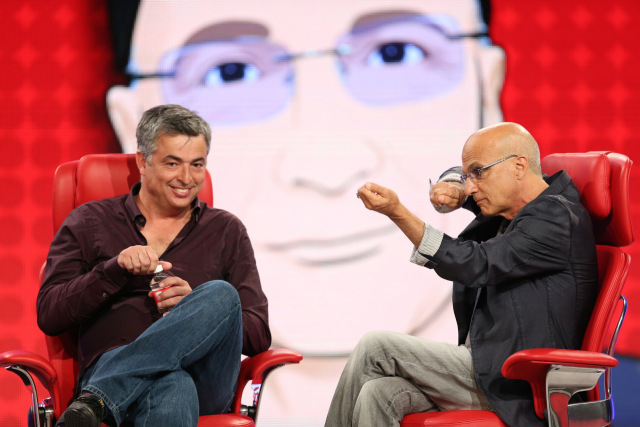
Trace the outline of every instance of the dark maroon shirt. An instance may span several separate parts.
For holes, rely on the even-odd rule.
[[[78,358],[81,372],[106,351],[131,342],[161,316],[152,297],[148,296],[151,275],[133,275],[118,265],[117,258],[120,252],[127,247],[148,244],[140,231],[146,220],[135,203],[134,196],[141,189],[138,182],[128,195],[86,203],[70,213],[55,236],[48,254],[45,277],[37,298],[38,325],[47,335],[56,335],[67,332],[78,335]],[[268,321],[268,303],[261,286],[251,243],[244,226],[236,216],[223,210],[209,207],[196,198],[191,218],[159,259],[173,263],[172,272],[189,283],[192,288],[211,280],[222,279],[233,285],[238,291],[242,306],[243,340],[243,353],[251,356],[270,348],[271,337]]]

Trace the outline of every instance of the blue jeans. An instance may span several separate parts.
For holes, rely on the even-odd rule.
[[[154,323],[133,342],[104,353],[95,365],[86,371],[80,382],[81,389],[102,397],[117,426],[126,421],[133,421],[136,426],[197,426],[199,415],[224,413],[228,411],[236,388],[242,347],[241,303],[236,289],[225,281],[210,281],[197,287],[174,307],[171,312]]]

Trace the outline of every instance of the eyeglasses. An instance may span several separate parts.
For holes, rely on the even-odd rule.
[[[467,174],[463,174],[460,178],[463,184],[467,184],[466,183],[467,178],[470,178],[473,183],[477,182],[477,180],[481,178],[482,172],[497,164],[498,164],[507,160],[519,156],[517,155],[511,155],[509,156],[494,162],[482,167],[478,168],[471,169]]]
[[[465,63],[465,52],[460,40],[467,38],[486,38],[488,33],[461,33],[457,22],[450,16],[433,14],[429,15],[413,15],[386,19],[355,28],[340,37],[332,49],[291,53],[284,46],[259,36],[247,36],[205,42],[184,46],[168,53],[161,62],[158,72],[149,74],[131,73],[132,79],[161,78],[164,100],[194,109],[205,115],[212,126],[232,125],[264,120],[282,111],[295,94],[295,76],[294,63],[301,59],[329,55],[337,58],[337,70],[348,93],[359,102],[376,107],[415,102],[441,95],[455,88],[464,77]]]

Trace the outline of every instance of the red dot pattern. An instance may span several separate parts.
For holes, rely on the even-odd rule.
[[[493,0],[494,13],[491,34],[494,42],[505,49],[507,59],[506,76],[502,99],[505,120],[521,123],[533,134],[540,146],[542,155],[558,152],[601,150],[617,151],[629,155],[633,161],[640,162],[640,129],[637,124],[640,113],[640,60],[637,54],[640,49],[640,29],[637,25],[640,14],[640,3],[631,0],[593,1],[539,1],[533,2],[502,0]],[[640,333],[640,305],[633,303],[640,300],[640,270],[632,269],[623,294],[630,300],[629,311],[618,342],[617,353],[640,357],[640,346],[636,338]],[[632,170],[631,208],[636,234],[640,232],[640,194],[633,190],[633,183],[637,182],[640,170],[637,164]],[[627,248],[633,259],[640,259],[640,252],[636,243]]]
[[[26,349],[46,355],[46,350],[35,320],[35,302],[39,272],[52,238],[51,213],[51,189],[53,173],[59,164],[89,153],[120,151],[108,119],[105,104],[106,89],[122,78],[115,73],[105,2],[100,0],[63,0],[54,2],[47,0],[5,0],[0,5],[0,54],[3,64],[0,68],[0,145],[2,162],[0,180],[3,184],[3,202],[0,211],[0,287],[3,308],[0,312],[0,352],[13,349]],[[26,426],[26,409],[29,405],[30,394],[16,375],[1,371],[0,379],[0,426]]]

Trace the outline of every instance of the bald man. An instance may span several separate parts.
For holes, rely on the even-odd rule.
[[[515,123],[501,123],[476,131],[465,143],[462,153],[462,166],[448,170],[431,190],[431,202],[441,213],[463,207],[475,213],[476,217],[456,239],[423,222],[403,205],[393,190],[368,182],[357,191],[366,208],[388,216],[413,243],[412,262],[434,270],[439,276],[453,282],[453,307],[458,327],[458,345],[431,341],[393,332],[377,331],[365,334],[350,356],[336,389],[325,426],[399,426],[403,415],[416,412],[467,409],[494,410],[506,424],[514,426],[540,426],[545,424],[535,416],[531,390],[527,382],[504,379],[499,371],[509,355],[527,348],[580,348],[583,335],[596,298],[598,277],[596,251],[590,218],[580,199],[578,191],[564,170],[548,178],[541,173],[538,144],[525,128]]]

